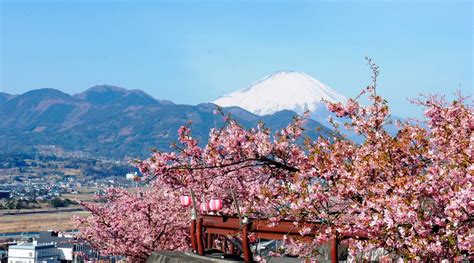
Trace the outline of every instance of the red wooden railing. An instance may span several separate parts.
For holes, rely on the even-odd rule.
[[[191,221],[190,232],[190,236],[193,250],[200,255],[205,255],[205,244],[207,249],[213,248],[215,238],[219,236],[224,236],[221,249],[224,253],[229,252],[234,255],[236,249],[232,243],[227,241],[225,237],[230,236],[236,236],[241,234],[242,252],[245,262],[253,262],[252,255],[250,248],[249,234],[253,234],[258,239],[281,240],[286,236],[301,240],[310,242],[315,234],[317,234],[317,230],[314,226],[321,223],[315,222],[308,222],[295,226],[293,221],[280,221],[276,226],[272,226],[272,222],[266,219],[262,220],[250,219],[242,222],[238,217],[209,215],[200,215],[198,218]],[[339,261],[337,248],[339,241],[348,238],[365,238],[365,235],[363,233],[356,235],[343,235],[340,237],[331,239],[330,244],[330,252],[331,262],[337,262]],[[304,227],[309,227],[313,230],[305,236],[301,236],[299,231]]]

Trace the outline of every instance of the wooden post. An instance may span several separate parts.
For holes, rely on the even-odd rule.
[[[252,257],[250,249],[250,244],[248,234],[249,236],[249,226],[246,222],[242,227],[242,247],[244,256],[244,260],[246,263],[248,262],[252,262]]]
[[[194,238],[190,239],[192,240],[192,244],[193,250],[199,254],[200,255],[204,255],[204,250],[202,236],[202,219],[199,215],[197,211],[196,200],[193,189],[190,189],[190,193],[192,198],[192,206],[193,206],[191,210],[192,219],[194,222],[194,228],[192,227],[194,234],[195,232]],[[196,218],[197,220],[198,218],[197,223],[196,222]]]
[[[229,254],[234,255],[235,253],[234,244],[232,242],[228,242],[230,243],[229,246]]]
[[[193,252],[195,253],[197,251],[196,234],[196,219],[192,219],[191,221],[190,230],[190,235],[192,247]]]
[[[330,251],[331,263],[338,263],[338,252],[337,248],[338,244],[338,241],[336,237],[335,237],[330,240]]]
[[[223,238],[221,248],[222,251],[225,255],[227,252],[227,240],[224,236]]]
[[[205,235],[207,236],[207,240],[206,245],[207,249],[212,249],[213,247],[213,243],[212,245],[213,241],[212,238],[212,234],[208,233]]]
[[[196,232],[197,246],[198,254],[200,255],[204,255],[204,248],[202,230],[202,217],[199,217],[197,221],[197,228]]]

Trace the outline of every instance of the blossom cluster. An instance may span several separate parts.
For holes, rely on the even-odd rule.
[[[110,188],[103,197],[105,202],[81,203],[86,210],[91,212],[92,216],[84,217],[78,216],[74,218],[79,231],[79,238],[90,243],[93,247],[104,255],[120,255],[125,256],[132,262],[146,262],[147,258],[153,251],[162,250],[188,250],[190,242],[187,225],[188,215],[185,210],[179,205],[173,192],[168,190],[164,187],[159,191],[143,189],[136,193],[131,193],[125,190]]]

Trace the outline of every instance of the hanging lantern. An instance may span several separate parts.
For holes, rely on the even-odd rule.
[[[211,199],[209,203],[209,206],[210,210],[215,212],[221,210],[223,205],[222,202],[222,200],[218,199]]]
[[[203,202],[202,204],[201,202],[200,209],[201,213],[205,213],[211,210],[210,209],[208,202],[207,204],[207,202]]]
[[[192,200],[190,196],[186,195],[182,195],[184,196],[180,196],[180,201],[182,206],[187,207],[191,205],[192,204]]]

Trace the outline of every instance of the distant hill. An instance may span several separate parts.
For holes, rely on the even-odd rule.
[[[0,103],[3,103],[7,100],[12,97],[12,95],[2,92],[0,92]]]
[[[117,159],[127,157],[147,157],[150,153],[152,147],[162,150],[168,150],[170,145],[177,139],[177,129],[188,121],[192,121],[191,127],[194,135],[203,144],[207,139],[209,130],[214,127],[219,127],[223,124],[221,116],[213,114],[216,105],[210,103],[195,105],[180,105],[164,100],[158,100],[140,90],[129,90],[108,85],[99,85],[73,96],[54,89],[45,89],[33,90],[20,95],[13,96],[5,93],[0,94],[0,153],[16,152],[20,151],[25,152],[31,151],[33,146],[42,145],[55,145],[69,151],[82,151],[93,156],[98,156]],[[231,113],[233,117],[247,127],[256,126],[260,120],[264,121],[272,130],[281,128],[287,125],[296,113],[288,110],[276,112],[270,115],[259,116],[238,107],[228,107],[223,110]],[[308,135],[315,137],[321,133],[330,131],[316,121],[310,120],[307,124]]]

